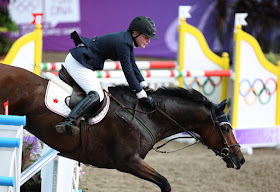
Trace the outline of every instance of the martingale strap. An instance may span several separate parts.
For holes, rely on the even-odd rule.
[[[137,105],[135,109],[129,108],[125,106],[115,98],[112,94],[105,90],[103,91],[106,92],[108,96],[112,98],[115,102],[119,104],[122,109],[123,109],[130,115],[134,118],[135,118],[138,123],[148,132],[151,137],[153,141],[153,145],[155,145],[156,141],[155,135],[154,134],[148,126],[137,116],[136,117],[136,112],[144,113],[147,114],[152,113],[157,110],[156,109],[150,112],[146,112],[140,111],[136,109],[137,107]]]
[[[151,130],[139,117],[134,114],[136,113],[133,113],[130,109],[124,108],[125,111],[133,117],[134,117],[139,124],[148,132],[151,137],[153,141],[153,145],[157,144],[156,143],[156,139],[155,136]]]

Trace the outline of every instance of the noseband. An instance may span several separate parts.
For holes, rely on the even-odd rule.
[[[213,151],[216,155],[221,157],[223,159],[227,158],[230,159],[237,154],[240,149],[240,145],[238,143],[229,145],[225,139],[225,137],[222,130],[222,126],[226,124],[228,124],[231,130],[232,128],[232,127],[230,123],[225,121],[219,121],[219,119],[225,119],[223,118],[227,115],[224,113],[217,117],[215,117],[215,113],[213,109],[210,112],[212,122],[213,122],[213,130],[216,126],[219,131],[219,133],[223,141],[223,148],[219,151],[216,150],[210,146],[204,143],[203,144],[205,145]],[[230,150],[232,149],[230,148],[235,146],[239,146],[238,147],[235,151]],[[216,121],[214,120],[215,118],[216,120]],[[227,131],[226,129],[225,131]],[[210,136],[211,138],[211,135]]]

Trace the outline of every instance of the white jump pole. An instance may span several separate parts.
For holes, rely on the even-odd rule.
[[[57,156],[58,151],[51,149],[44,155],[21,174],[20,182],[20,186],[21,186],[33,176],[38,172],[46,165],[51,161]]]
[[[78,192],[79,176],[79,166],[76,171],[75,173],[74,169],[75,171],[75,165],[78,162],[64,157],[58,156],[56,155],[52,160],[42,168],[41,173],[42,182],[41,185],[41,191],[44,192],[58,192],[62,191],[67,192]],[[45,153],[47,151],[54,150],[45,144],[44,143],[43,151],[41,152]]]

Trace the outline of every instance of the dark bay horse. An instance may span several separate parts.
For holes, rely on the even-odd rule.
[[[54,126],[64,119],[63,118],[47,109],[44,103],[44,98],[48,81],[30,72],[20,68],[0,64],[0,102],[3,103],[9,100],[9,114],[14,115],[27,115],[26,129],[51,147],[59,151],[61,155],[96,167],[114,169],[134,175],[138,177],[154,183],[160,187],[162,192],[167,192],[171,191],[170,185],[166,178],[157,172],[144,161],[145,157],[158,141],[175,134],[187,130],[198,134],[201,142],[214,151],[215,154],[221,156],[229,168],[240,169],[245,160],[240,150],[240,146],[236,141],[230,124],[221,122],[221,120],[225,118],[223,110],[225,104],[216,106],[200,93],[194,90],[188,90],[180,88],[162,88],[157,90],[150,94],[159,104],[158,110],[154,111],[144,103],[138,102],[133,92],[127,86],[118,86],[109,88],[109,91],[125,108],[111,98],[111,104],[107,115],[101,122],[95,125],[88,125],[82,122],[84,125],[81,133],[73,136],[69,136],[63,133],[57,133]],[[0,113],[4,114],[4,109],[2,106]],[[131,110],[135,108],[137,103],[137,111]]]

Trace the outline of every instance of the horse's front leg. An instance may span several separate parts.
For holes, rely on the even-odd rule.
[[[167,179],[156,171],[143,160],[142,158],[138,157],[131,157],[127,164],[123,164],[119,167],[117,167],[118,170],[124,172],[129,173],[140,178],[154,183],[160,187],[162,192],[169,192],[171,191],[171,187]]]

